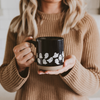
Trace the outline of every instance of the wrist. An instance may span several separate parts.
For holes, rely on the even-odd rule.
[[[67,71],[61,74],[62,77],[66,76],[72,69],[72,68]]]
[[[27,67],[23,67],[17,63],[17,66],[18,72],[21,72],[25,70],[26,68]]]
[[[23,78],[27,77],[28,73],[28,69],[30,68],[26,67],[23,67],[19,66],[17,62],[16,63],[17,69],[21,77],[22,75]]]
[[[30,68],[26,67],[28,68],[24,68],[26,69],[22,71],[22,69],[20,73],[19,71],[20,76],[24,77],[23,78],[27,77],[28,73],[28,69]]]

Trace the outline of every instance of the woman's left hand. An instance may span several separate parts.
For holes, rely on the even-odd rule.
[[[64,64],[62,68],[56,71],[44,71],[46,72],[39,70],[38,69],[38,73],[39,75],[44,74],[56,75],[61,74],[67,71],[72,68],[75,64],[76,58],[74,55],[68,55],[65,59]]]

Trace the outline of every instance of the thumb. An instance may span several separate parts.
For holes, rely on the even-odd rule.
[[[76,59],[77,58],[73,55],[69,55],[65,58],[64,65],[65,66],[66,66],[70,64],[75,63]]]
[[[28,40],[32,40],[34,38],[31,36],[27,37],[23,40],[23,42],[27,42]]]

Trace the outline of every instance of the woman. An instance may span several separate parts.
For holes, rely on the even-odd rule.
[[[88,98],[87,97],[97,92],[100,87],[100,61],[99,63],[100,55],[99,51],[100,49],[100,44],[99,34],[96,23],[92,17],[84,11],[84,6],[85,8],[84,2],[81,0],[42,0],[38,1],[34,0],[21,0],[20,3],[20,15],[13,19],[10,25],[9,31],[8,32],[7,41],[4,60],[0,70],[1,70],[0,77],[2,86],[8,91],[11,92],[17,91],[16,95],[15,100],[88,100]],[[33,61],[35,61],[35,47],[26,41],[29,40],[34,40],[38,37],[42,37],[45,36],[56,36],[63,37],[64,39],[64,43],[65,59],[63,68],[60,69],[56,71],[46,71],[44,72],[37,69],[37,64]]]

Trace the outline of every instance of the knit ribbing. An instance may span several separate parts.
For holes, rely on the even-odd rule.
[[[20,89],[21,86],[22,88],[23,82],[24,84],[27,79],[29,75],[29,71],[27,77],[25,78],[21,77],[19,74],[17,69],[15,57],[14,57],[7,68],[5,68],[5,70],[3,72],[1,79],[1,84],[3,80],[3,84],[6,86],[4,88],[8,91],[12,92],[15,91],[16,91],[16,89]],[[9,76],[10,76],[10,77],[9,78]],[[17,88],[17,87],[18,87],[19,88]]]
[[[75,55],[76,57],[76,62],[70,72],[63,77],[62,75],[38,75],[37,73],[37,69],[38,71],[37,65],[35,62],[30,66],[27,77],[25,78],[24,78],[19,74],[17,69],[16,60],[13,53],[13,48],[16,44],[16,40],[18,45],[20,39],[21,42],[26,36],[23,36],[17,37],[17,34],[15,35],[9,31],[8,34],[7,43],[5,53],[4,61],[0,69],[0,77],[2,86],[8,91],[12,92],[13,91],[17,91],[16,97],[15,100],[88,100],[86,96],[92,95],[94,93],[99,90],[100,84],[100,61],[99,63],[100,56],[100,52],[99,54],[100,48],[100,44],[99,33],[95,21],[91,16],[86,13],[85,14],[84,18],[78,23],[77,22],[77,26],[79,30],[75,30],[75,28],[71,29],[69,33],[64,35],[60,35],[62,34],[62,30],[64,18],[65,13],[64,12],[56,14],[46,14],[42,12],[38,11],[37,15],[38,19],[43,20],[42,24],[38,23],[37,22],[38,29],[38,33],[37,37],[52,36],[56,36],[63,37],[64,39],[64,51],[65,57],[69,55]],[[32,46],[32,53],[33,51],[35,55],[36,54],[34,46]],[[9,45],[11,45],[10,47],[9,49]]]
[[[39,14],[43,20],[57,20],[61,18],[62,15],[63,17],[64,13],[65,12],[51,14],[47,14],[38,10],[37,12],[38,16]]]

